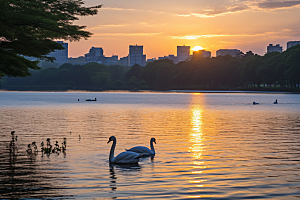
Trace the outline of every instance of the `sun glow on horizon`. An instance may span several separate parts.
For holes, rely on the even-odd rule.
[[[202,50],[204,49],[200,46],[195,46],[196,47],[192,48],[193,51],[197,51]]]

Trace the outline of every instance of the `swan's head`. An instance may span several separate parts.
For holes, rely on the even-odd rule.
[[[155,138],[151,138],[151,142],[154,142],[156,145],[156,139]]]
[[[111,136],[108,141],[107,143],[110,143],[108,142],[112,141],[116,140],[115,136]]]

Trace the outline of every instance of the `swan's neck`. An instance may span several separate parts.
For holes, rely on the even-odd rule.
[[[152,150],[155,154],[154,146],[153,145],[153,141],[150,141],[151,152]]]
[[[113,140],[113,144],[112,144],[109,157],[109,161],[112,162],[114,158],[114,152],[116,144],[116,140]]]

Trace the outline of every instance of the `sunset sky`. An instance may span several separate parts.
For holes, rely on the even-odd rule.
[[[87,40],[69,43],[69,57],[76,57],[81,56],[88,52],[91,47],[102,47],[104,51],[105,56],[117,55],[121,57],[127,56],[129,51],[129,45],[143,45],[147,59],[172,54],[176,56],[177,52],[177,46],[185,45],[193,47],[200,46],[211,52],[214,57],[217,49],[239,49],[245,53],[250,50],[257,54],[263,55],[266,51],[268,44],[280,44],[285,51],[287,41],[300,40],[300,0],[198,0],[98,0],[86,0],[86,6],[90,6],[103,4],[103,8],[99,9],[99,13],[95,16],[83,17],[75,23],[87,26],[87,30],[94,34]]]

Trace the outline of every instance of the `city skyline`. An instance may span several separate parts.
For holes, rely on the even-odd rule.
[[[183,3],[180,1],[170,1],[166,0],[162,2],[153,1],[149,2],[142,0],[138,2],[121,0],[117,2],[105,0],[102,1],[88,0],[85,5],[92,6],[100,3],[104,5],[99,11],[98,15],[87,17],[81,17],[77,23],[81,25],[86,25],[88,31],[94,33],[90,39],[77,42],[73,42],[69,43],[71,51],[68,57],[77,57],[87,52],[91,46],[100,46],[105,49],[107,55],[117,54],[121,57],[128,55],[127,47],[132,44],[142,44],[144,47],[144,53],[149,58],[158,57],[162,55],[176,54],[176,46],[201,46],[206,50],[211,51],[213,57],[217,49],[239,49],[244,52],[250,51],[262,55],[267,51],[265,47],[269,44],[280,44],[285,51],[286,47],[286,41],[300,40],[300,25],[299,21],[300,17],[300,1],[263,1],[259,0],[241,1],[217,0],[212,2],[207,0],[190,0]]]
[[[118,65],[133,66],[134,64],[138,64],[141,66],[145,66],[149,62],[157,60],[166,59],[170,59],[176,64],[182,61],[188,60],[190,58],[195,56],[198,57],[213,57],[229,55],[233,57],[238,57],[240,58],[246,55],[250,54],[254,55],[253,51],[243,52],[238,49],[220,49],[216,51],[216,55],[212,56],[211,52],[204,50],[201,46],[197,46],[190,50],[190,46],[177,46],[177,55],[168,55],[160,56],[157,58],[147,58],[147,54],[143,54],[143,45],[129,45],[129,51],[127,56],[119,58],[119,55],[112,55],[111,57],[104,54],[104,51],[102,47],[91,47],[88,53],[81,56],[75,58],[71,57],[67,57],[68,51],[68,43],[64,43],[61,41],[56,41],[59,43],[63,43],[67,48],[63,50],[58,50],[50,56],[56,57],[56,60],[66,59],[69,58],[68,62],[75,64],[82,64],[92,62],[97,62],[106,65]],[[274,45],[270,44],[266,46],[267,52],[265,53],[274,52],[276,51],[282,54],[283,50],[279,44]],[[300,41],[287,41],[287,49],[293,46],[300,44]],[[57,63],[63,63],[62,61]]]
[[[191,48],[192,47],[183,45],[184,46],[177,46],[177,54],[161,55],[157,57],[151,57],[153,58],[146,57],[146,54],[143,54],[143,45],[139,45],[135,44],[137,45],[129,45],[129,50],[127,56],[122,57],[128,57],[130,54],[130,49],[131,47],[140,47],[141,49],[141,53],[145,58],[145,60],[152,60],[168,58],[169,56],[178,57],[181,51],[180,48],[187,48],[186,50],[182,51],[182,53],[187,52],[189,52],[189,56],[184,56],[185,58],[184,59],[180,59],[181,61],[185,60],[191,56],[196,52],[201,51],[207,52],[210,54],[205,54],[204,57],[212,57],[230,55],[234,57],[238,54],[241,53],[243,54],[248,53],[242,51],[238,49],[220,49],[216,50],[215,56],[212,56],[211,51],[208,51],[200,46],[195,46],[195,47],[191,49]],[[267,51],[265,53],[276,51],[280,52],[280,53],[295,45],[300,44],[300,41],[287,41],[286,43],[287,48],[283,50],[282,46],[278,44],[274,45],[273,44],[269,44],[266,48]],[[92,47],[89,49],[89,53],[75,57],[70,57],[69,55],[69,58],[73,58],[86,57],[91,53],[91,50],[96,49],[101,49],[101,56],[107,57],[104,52],[102,47]],[[120,56],[116,54],[112,54],[112,56]],[[62,43],[62,41],[57,41],[58,43]],[[87,62],[89,62],[88,59]]]

